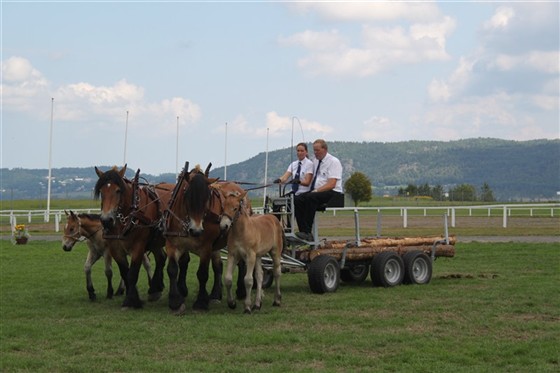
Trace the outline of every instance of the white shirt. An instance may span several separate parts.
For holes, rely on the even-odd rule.
[[[342,167],[341,163],[338,158],[335,157],[328,153],[327,153],[321,162],[321,163],[315,184],[314,189],[317,189],[326,184],[328,179],[335,178],[336,180],[336,185],[333,190],[340,193],[343,193],[342,184]],[[317,169],[319,162],[318,158],[313,161],[313,170]],[[315,171],[314,176],[315,178]]]
[[[301,161],[302,163],[300,171],[300,180],[302,180],[306,174],[312,174],[314,169],[312,161],[306,157]],[[288,168],[287,171],[288,173],[289,171],[294,179],[297,172],[298,165],[300,161],[296,160],[296,161],[292,162]],[[309,186],[305,186],[300,184],[298,189],[295,194],[298,195],[309,191]]]

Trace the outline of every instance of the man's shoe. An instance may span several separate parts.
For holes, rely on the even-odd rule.
[[[314,238],[312,234],[311,233],[303,232],[296,232],[295,235],[299,238],[306,241],[314,241]]]

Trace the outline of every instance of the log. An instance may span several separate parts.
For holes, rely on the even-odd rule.
[[[443,240],[446,238],[442,236],[432,236],[426,237],[384,238],[365,238],[360,241],[360,247],[364,246],[371,247],[407,246],[415,246],[432,245],[437,241]],[[342,249],[348,245],[348,241],[327,241],[321,246],[324,248]],[[449,236],[449,244],[453,246],[456,242],[455,236]]]
[[[393,251],[400,255],[410,251],[421,251],[430,256],[431,256],[433,245],[396,246],[364,246],[357,247],[348,247],[346,254],[346,260],[353,261],[370,261],[375,255],[385,251]],[[327,255],[331,256],[337,260],[342,260],[343,248],[326,248],[324,247],[313,250],[307,252],[309,261],[320,255]],[[436,245],[435,254],[436,257],[453,257],[455,254],[455,249],[453,245],[439,244],[441,245]]]

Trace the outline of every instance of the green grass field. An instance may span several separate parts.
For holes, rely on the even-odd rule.
[[[213,304],[208,313],[195,313],[190,308],[194,297],[196,258],[192,262],[188,280],[190,292],[187,315],[180,317],[169,315],[166,299],[146,304],[142,310],[120,311],[121,299],[104,299],[105,281],[101,262],[92,269],[99,301],[89,302],[82,268],[86,253],[86,244],[78,244],[72,253],[63,252],[58,242],[32,240],[26,246],[15,246],[6,241],[0,241],[0,371],[83,372],[99,371],[116,372],[255,372],[357,372],[384,371],[417,372],[557,372],[560,368],[560,298],[558,292],[560,281],[560,244],[480,244],[457,244],[455,258],[440,258],[435,262],[432,282],[424,286],[401,286],[393,288],[373,288],[369,279],[360,285],[341,284],[337,293],[318,295],[309,292],[306,273],[282,275],[283,306],[272,308],[272,289],[268,290],[262,310],[250,316],[242,314],[242,309],[230,310],[225,303]],[[145,272],[141,272],[139,288],[145,300],[147,290]]]

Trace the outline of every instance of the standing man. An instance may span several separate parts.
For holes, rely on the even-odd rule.
[[[313,170],[313,162],[308,157],[308,151],[307,144],[302,142],[296,145],[297,160],[291,163],[285,173],[279,178],[273,181],[276,183],[286,183],[291,177],[292,183],[291,188],[291,192],[298,195],[309,191],[309,187],[312,180]]]
[[[315,240],[311,232],[314,222],[315,212],[320,205],[328,202],[337,193],[343,193],[342,186],[342,166],[340,161],[328,152],[328,144],[322,139],[316,139],[313,144],[313,148],[315,159],[313,162],[313,178],[309,187],[309,191],[296,196],[294,201],[295,207],[295,214],[299,229],[296,235],[299,238],[308,241]]]

